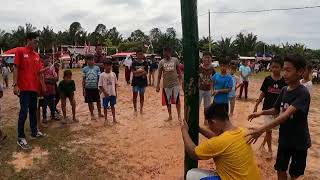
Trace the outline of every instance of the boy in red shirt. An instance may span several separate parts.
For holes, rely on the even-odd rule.
[[[15,58],[14,63],[15,66],[13,74],[13,80],[14,94],[18,96],[20,100],[20,110],[18,124],[18,139],[17,144],[23,149],[30,149],[30,147],[25,139],[24,126],[29,111],[29,118],[31,130],[31,138],[35,139],[44,135],[37,129],[37,96],[39,92],[40,88],[40,71],[42,67],[39,55],[36,51],[38,44],[38,39],[39,35],[36,33],[27,33],[26,38],[26,47],[18,47],[8,51],[5,53],[11,54],[15,54]]]

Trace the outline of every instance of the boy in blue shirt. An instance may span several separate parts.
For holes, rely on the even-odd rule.
[[[227,112],[229,111],[229,104],[228,106],[229,98],[229,93],[232,89],[233,85],[233,80],[231,75],[227,73],[228,68],[229,64],[225,59],[224,61],[220,61],[220,65],[221,73],[217,73],[212,77],[214,90],[213,94],[214,98],[214,102],[217,104],[223,104]]]
[[[93,113],[94,107],[93,103],[97,103],[97,105],[98,113],[99,117],[103,117],[102,113],[101,112],[101,108],[100,93],[98,87],[99,78],[100,74],[100,68],[94,64],[94,56],[90,55],[86,56],[88,66],[84,67],[82,71],[83,71],[83,83],[82,81],[83,89],[83,95],[85,98],[85,103],[87,103],[90,111],[91,116],[91,120],[96,120]]]

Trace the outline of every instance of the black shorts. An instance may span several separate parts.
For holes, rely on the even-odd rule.
[[[284,148],[278,147],[276,163],[274,166],[275,170],[280,171],[287,171],[290,160],[291,158],[289,173],[291,177],[298,177],[305,174],[304,173],[306,167],[306,163],[307,153],[308,149],[303,150],[299,150],[287,148]]]
[[[85,103],[89,103],[98,102],[100,101],[100,93],[98,89],[86,89],[85,92]]]

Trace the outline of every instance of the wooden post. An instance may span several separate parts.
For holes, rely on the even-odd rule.
[[[198,27],[197,4],[197,0],[181,0],[181,11],[182,23],[183,41],[182,39],[183,47],[183,56],[185,69],[184,82],[185,106],[184,113],[185,119],[188,123],[189,127],[189,133],[194,143],[198,144],[199,138],[199,95],[198,82],[199,62]],[[187,171],[193,168],[197,168],[199,162],[192,160],[185,152],[185,159],[184,163],[185,171],[185,177],[187,172]]]

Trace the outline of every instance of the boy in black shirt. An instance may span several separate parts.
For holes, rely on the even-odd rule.
[[[267,110],[272,108],[278,97],[280,93],[282,88],[286,86],[285,80],[284,79],[281,75],[281,71],[283,64],[280,59],[280,58],[276,57],[271,61],[271,65],[270,68],[272,72],[272,75],[266,77],[261,87],[261,93],[259,97],[256,101],[256,102],[253,113],[257,112],[258,107],[259,105],[262,101],[263,99],[263,106],[262,110]],[[267,158],[272,158],[272,148],[271,144],[272,140],[272,131],[271,129],[267,131],[266,130],[266,134],[262,143],[260,147],[260,150],[264,150],[264,147],[267,142],[268,147],[268,151]],[[265,123],[267,124],[271,122],[277,115],[268,115],[270,116],[265,116]]]
[[[292,179],[295,179],[304,174],[304,172],[306,165],[307,151],[311,146],[311,142],[307,119],[309,110],[310,100],[310,95],[307,88],[300,84],[300,79],[305,70],[306,62],[302,56],[298,55],[287,55],[284,60],[284,78],[288,86],[283,88],[273,108],[259,112],[254,113],[249,116],[249,121],[262,115],[277,115],[280,111],[280,115],[270,123],[259,128],[255,128],[247,135],[249,138],[247,143],[255,143],[260,136],[266,131],[280,125],[278,147],[277,157],[275,166],[274,166],[277,171],[279,180],[287,180],[287,169],[291,158],[289,173]]]
[[[133,75],[132,83],[133,97],[134,111],[136,114],[137,110],[137,98],[139,92],[140,98],[140,113],[143,114],[144,97],[145,89],[148,85],[147,75],[148,73],[148,65],[147,61],[144,60],[144,55],[142,50],[137,50],[139,51],[136,51],[137,58],[138,59],[133,61],[131,71],[132,69]]]

